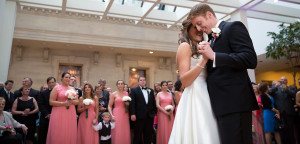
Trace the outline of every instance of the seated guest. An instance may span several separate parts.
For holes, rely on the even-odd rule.
[[[10,80],[8,80],[5,82],[5,86],[4,88],[0,88],[0,97],[3,97],[4,98],[6,102],[5,106],[4,111],[11,112],[11,110],[13,103],[15,99],[14,95],[11,91],[12,87],[13,87],[14,81]]]
[[[103,122],[102,120],[98,125],[94,125],[93,127],[95,131],[99,131],[100,139],[100,143],[103,144],[111,144],[111,129],[114,129],[115,127],[115,123],[113,122],[109,122],[110,118],[110,113],[106,112],[105,111],[102,115]]]
[[[23,132],[23,133],[27,134],[27,127],[23,124],[21,124],[15,120],[13,118],[10,112],[3,111],[5,106],[5,99],[2,97],[0,97],[0,140],[1,144],[22,144],[22,135],[17,133],[16,132],[14,128],[22,128]]]
[[[29,88],[22,86],[19,90],[22,94],[22,96],[17,98],[14,102],[13,105],[12,109],[12,113],[14,117],[17,121],[25,124],[28,128],[28,132],[26,138],[26,144],[30,144],[33,143],[34,139],[34,135],[36,128],[36,120],[38,117],[37,112],[38,114],[39,109],[38,108],[37,102],[35,99],[35,98],[29,96]]]
[[[32,88],[31,87],[33,83],[32,79],[28,77],[25,77],[22,82],[23,87],[28,88],[29,90],[29,96],[35,98],[37,100],[38,100],[39,92],[39,91]],[[18,90],[17,89],[14,93],[15,98],[21,97],[22,95],[22,93]]]

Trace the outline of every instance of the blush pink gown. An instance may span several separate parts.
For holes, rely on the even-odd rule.
[[[111,132],[112,139],[111,140],[112,144],[129,144],[131,143],[130,138],[130,133],[129,114],[129,110],[126,114],[125,109],[125,103],[123,102],[121,97],[117,97],[114,101],[113,114],[115,117],[115,127]],[[128,96],[127,92],[124,92],[124,96]]]
[[[99,136],[98,131],[95,131],[92,126],[92,121],[96,118],[95,107],[95,101],[93,101],[93,103],[89,106],[88,111],[88,118],[86,118],[86,111],[80,113],[78,124],[78,131],[77,140],[77,144],[99,144]],[[84,105],[84,103],[82,103],[82,108]]]
[[[51,113],[48,131],[47,140],[47,144],[76,144],[77,142],[77,117],[75,107],[74,105],[70,105],[68,110],[66,107],[67,106],[52,107],[52,111]],[[69,88],[69,87],[59,85],[56,87],[57,95],[57,101],[64,102],[67,100],[67,96],[66,98],[65,93]]]
[[[182,95],[182,94],[181,92],[179,95],[180,100],[179,98],[179,103]],[[176,114],[178,106],[178,104],[175,109],[175,114]]]
[[[168,143],[171,133],[174,121],[174,116],[172,113],[171,117],[171,121],[169,120],[169,116],[160,111],[158,111],[158,120],[157,137],[157,144],[168,144]],[[173,94],[169,93],[160,92],[159,101],[160,106],[164,109],[167,105],[172,105],[172,95]]]

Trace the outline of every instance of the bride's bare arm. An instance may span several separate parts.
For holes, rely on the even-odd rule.
[[[180,75],[180,79],[184,87],[186,87],[192,84],[192,83],[197,77],[199,75],[203,68],[200,67],[205,67],[206,64],[208,59],[207,58],[203,58],[198,64],[201,66],[194,66],[194,67],[190,69],[190,61],[192,53],[190,46],[188,43],[181,43],[177,51],[176,60]]]

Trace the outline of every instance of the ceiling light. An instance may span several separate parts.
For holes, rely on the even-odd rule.
[[[275,3],[279,1],[280,0],[274,0]]]
[[[151,54],[155,53],[153,51],[149,51],[150,55]]]
[[[136,70],[137,69],[133,68],[130,70],[135,72]]]

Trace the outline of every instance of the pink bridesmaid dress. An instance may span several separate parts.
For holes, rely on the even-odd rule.
[[[158,111],[158,120],[157,137],[157,144],[168,144],[168,143],[172,129],[174,121],[174,117],[172,113],[171,117],[171,121],[169,120],[169,116],[160,111]],[[169,93],[160,92],[159,101],[160,106],[164,109],[167,105],[172,105],[172,95],[173,94]]]
[[[77,137],[76,139],[77,133],[77,117],[75,107],[74,105],[70,105],[68,110],[66,107],[67,106],[52,107],[52,111],[51,113],[48,132],[47,139],[47,144],[76,144],[77,142]],[[56,87],[57,95],[57,101],[61,102],[65,102],[67,99],[66,95],[65,97],[65,92],[70,89],[69,88],[69,87],[59,85]]]
[[[178,106],[178,105],[177,103],[175,110],[175,114],[176,114]],[[179,95],[180,100],[179,98],[179,103],[182,95],[182,94],[181,92]]]
[[[112,140],[112,144],[129,144],[131,143],[130,138],[130,131],[129,116],[129,112],[126,113],[125,110],[125,103],[123,102],[121,97],[117,97],[114,101],[113,114],[115,117],[115,127],[111,132]],[[127,92],[124,92],[124,96],[128,96]]]
[[[95,131],[92,126],[92,121],[96,118],[95,107],[95,102],[93,99],[93,103],[89,106],[88,111],[88,118],[86,118],[86,111],[80,113],[78,124],[78,131],[77,140],[77,144],[99,144],[99,136],[98,131]],[[82,108],[84,105],[84,103],[82,103]]]

